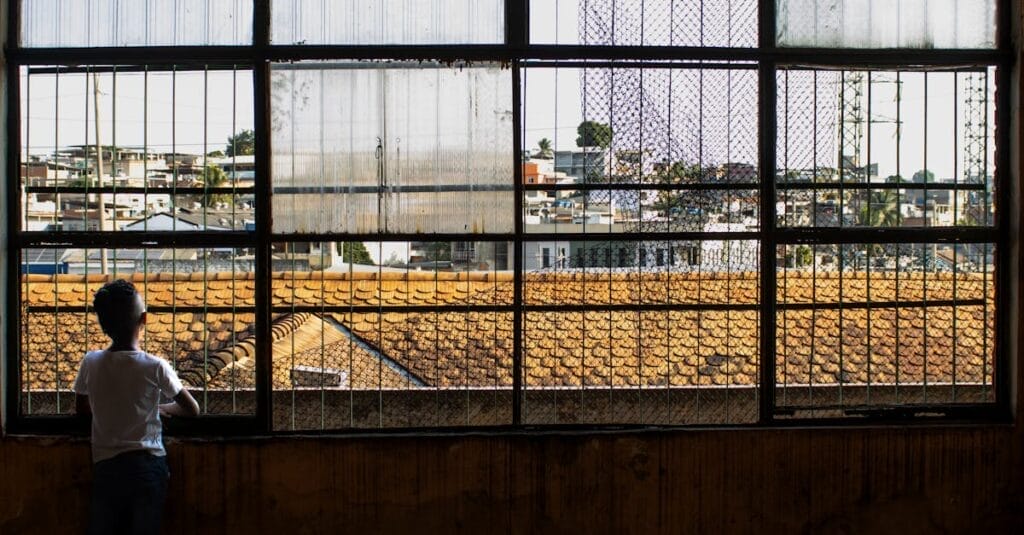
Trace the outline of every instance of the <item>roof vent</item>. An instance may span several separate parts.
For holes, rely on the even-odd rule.
[[[304,387],[308,388],[312,387],[317,388],[323,387],[328,388],[348,387],[348,372],[336,369],[302,365],[295,365],[290,371],[290,377],[293,387],[297,388]]]

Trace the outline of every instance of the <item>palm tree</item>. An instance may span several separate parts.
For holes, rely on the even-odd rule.
[[[552,141],[547,138],[543,138],[538,141],[538,151],[533,155],[539,159],[553,159]]]
[[[867,204],[861,207],[858,217],[858,225],[872,227],[894,227],[902,224],[902,216],[900,209],[899,196],[892,190],[885,191],[874,191],[869,195]]]

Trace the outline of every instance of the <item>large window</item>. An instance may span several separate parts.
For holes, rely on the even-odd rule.
[[[570,0],[202,1],[150,2],[21,0],[10,28],[8,187],[11,244],[8,268],[21,279],[10,295],[7,392],[12,430],[70,430],[74,377],[84,352],[106,345],[91,308],[92,293],[109,279],[128,278],[143,292],[149,312],[143,347],[171,362],[203,406],[195,431],[260,433],[323,430],[511,428],[562,425],[766,425],[846,419],[1000,417],[1008,407],[1006,286],[1008,279],[1008,54],[1005,3],[848,0]]]

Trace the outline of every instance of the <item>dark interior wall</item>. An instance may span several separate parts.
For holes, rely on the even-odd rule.
[[[870,533],[1009,532],[1024,525],[1024,448],[1019,428],[1004,427],[781,430],[719,430],[577,436],[570,435],[273,439],[233,442],[171,443],[172,493],[168,509],[167,533],[297,533],[452,532],[484,533],[599,532],[761,532]],[[64,439],[5,439],[0,446],[0,533],[77,533],[85,518],[89,471],[88,444]]]
[[[715,430],[577,435],[280,438],[230,441],[171,441],[172,493],[168,506],[167,533],[299,533],[450,532],[486,533],[593,532],[764,532],[855,533],[1020,532],[1024,527],[1024,420],[1017,411],[1015,425],[753,430]],[[88,443],[80,439],[0,437],[0,533],[80,533],[86,516],[90,470]],[[1014,112],[1014,171],[1022,177],[1020,128]],[[1022,358],[1014,345],[1014,384],[1023,384]],[[1015,407],[1024,406],[1024,396],[1018,387],[1014,392]],[[0,263],[6,249],[6,236],[0,231]],[[1021,103],[1018,77],[1013,102]],[[1006,290],[1019,299],[1020,288]],[[0,0],[0,18],[7,12]]]

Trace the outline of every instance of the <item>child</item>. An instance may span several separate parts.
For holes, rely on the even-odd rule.
[[[135,533],[158,534],[169,474],[162,439],[161,416],[198,416],[198,404],[182,384],[168,362],[139,350],[139,337],[146,318],[144,303],[132,284],[124,280],[114,280],[95,293],[94,305],[101,327],[113,343],[105,350],[88,352],[82,361],[74,387],[76,394],[76,409],[79,414],[92,416],[91,437],[94,478],[89,530],[90,534]],[[161,394],[172,399],[172,403],[160,404]]]

